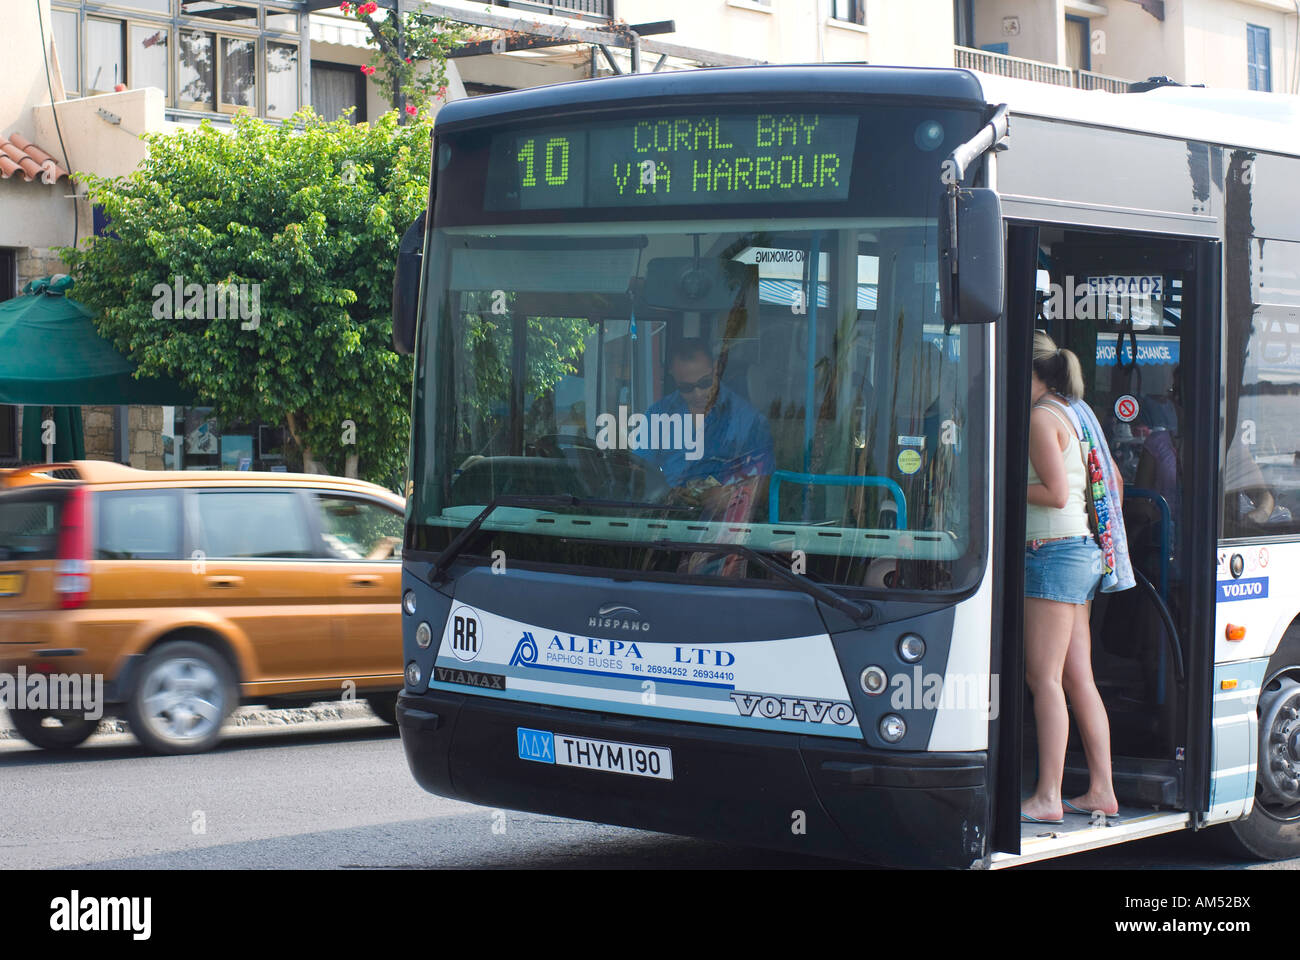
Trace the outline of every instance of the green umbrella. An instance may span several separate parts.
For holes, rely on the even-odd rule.
[[[63,406],[140,404],[147,405],[186,405],[192,402],[192,395],[167,378],[133,378],[136,367],[96,332],[89,309],[64,294],[72,280],[64,276],[30,282],[24,289],[24,295],[0,303],[0,403]]]
[[[84,435],[80,407],[57,406],[52,409],[55,442],[51,460],[60,462],[85,458]],[[26,406],[23,413],[22,450],[22,462],[37,463],[46,461],[46,449],[43,442],[44,430],[42,422],[43,407],[38,406]]]

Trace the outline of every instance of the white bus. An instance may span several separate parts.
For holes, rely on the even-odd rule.
[[[996,868],[1174,831],[1211,827],[1258,858],[1300,856],[1300,112],[1293,98],[1164,86],[1127,94],[1076,91],[952,70],[826,65],[705,70],[564,84],[451,103],[437,120],[429,211],[404,239],[395,289],[395,344],[417,356],[404,565],[404,688],[397,711],[410,768],[426,790],[471,802],[885,864]],[[1034,780],[1032,714],[1023,680],[1022,598],[1030,343],[1039,327],[1084,359],[1088,395],[1127,486],[1123,509],[1141,585],[1093,603],[1094,668],[1110,717],[1119,817],[1066,816],[1061,827],[1020,823],[1020,801]],[[1082,792],[1087,771],[1072,731],[1064,789]]]

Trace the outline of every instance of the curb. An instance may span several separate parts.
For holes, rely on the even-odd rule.
[[[223,724],[223,729],[257,727],[287,726],[300,724],[362,719],[377,719],[364,700],[347,700],[316,703],[304,708],[269,709],[255,706],[238,708]],[[101,720],[95,735],[129,733],[129,724],[124,718],[114,717]],[[7,712],[0,712],[0,741],[23,738],[9,724]]]

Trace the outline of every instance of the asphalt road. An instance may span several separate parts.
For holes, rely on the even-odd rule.
[[[157,757],[145,754],[128,735],[97,736],[71,755],[56,757],[17,741],[0,741],[0,869],[52,868],[432,868],[661,867],[814,868],[843,865],[828,861],[536,815],[487,809],[431,796],[414,784],[393,729],[373,719],[279,727],[236,728],[213,753],[192,757]],[[1226,859],[1199,835],[1158,838],[1024,868],[1300,868],[1300,859],[1264,866]]]

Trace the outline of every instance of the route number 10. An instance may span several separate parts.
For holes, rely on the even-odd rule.
[[[553,137],[547,140],[542,150],[543,173],[546,185],[559,186],[567,183],[569,172],[570,145],[567,138]],[[522,143],[516,158],[523,167],[522,187],[532,187],[537,185],[536,168],[536,140],[531,138]]]

